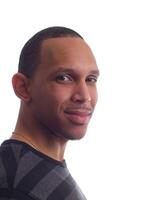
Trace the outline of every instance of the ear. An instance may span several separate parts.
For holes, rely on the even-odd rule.
[[[29,102],[31,98],[28,90],[29,84],[29,80],[26,76],[21,73],[16,73],[12,78],[12,85],[15,93],[17,97],[18,97],[23,101],[27,103]]]

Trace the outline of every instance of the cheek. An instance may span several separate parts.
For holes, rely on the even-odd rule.
[[[51,104],[54,108],[55,109],[61,109],[59,108],[63,106],[67,103],[65,102],[68,102],[70,98],[69,92],[68,94],[67,92],[58,90],[59,91],[53,91],[53,93],[49,96],[47,98],[49,102],[49,104]]]
[[[51,114],[56,113],[56,114],[62,112],[62,111],[68,102],[69,102],[70,96],[69,92],[65,91],[67,90],[62,90],[58,88],[57,90],[55,89],[49,90],[49,91],[44,93],[43,97],[43,101],[44,105],[42,104],[41,106],[46,108],[47,112],[51,115]]]

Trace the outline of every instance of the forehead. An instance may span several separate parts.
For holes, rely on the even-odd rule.
[[[90,70],[96,70],[97,66],[95,58],[90,48],[83,39],[75,37],[66,37],[62,38],[51,38],[44,41],[43,42],[41,46],[40,59],[41,67],[39,68],[44,68],[45,70],[54,69],[61,66],[62,68],[65,67],[72,67],[76,70],[80,69],[81,70],[85,71],[85,70],[89,71]]]

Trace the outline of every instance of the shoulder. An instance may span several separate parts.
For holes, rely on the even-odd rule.
[[[33,153],[29,150],[26,145],[21,142],[20,142],[13,140],[6,140],[8,141],[4,141],[0,147],[0,199],[2,197],[6,199],[13,198],[23,200],[27,199],[27,200],[32,199],[34,199],[28,196],[29,195],[24,196],[24,193],[20,191],[15,187],[18,182],[23,178],[23,173],[28,170],[28,166],[31,166],[31,162],[33,162]],[[34,159],[34,161],[37,160],[39,159]]]
[[[9,140],[7,140],[3,142],[0,147],[0,188],[2,188],[7,187],[12,188],[18,166],[19,163],[22,156],[23,153],[24,155],[24,149],[22,144],[15,141]]]

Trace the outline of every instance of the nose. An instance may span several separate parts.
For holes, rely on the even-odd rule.
[[[77,85],[74,90],[73,93],[72,97],[72,101],[75,102],[82,103],[89,102],[91,101],[91,97],[89,89],[89,86],[85,83],[87,82],[83,82],[78,84]]]

